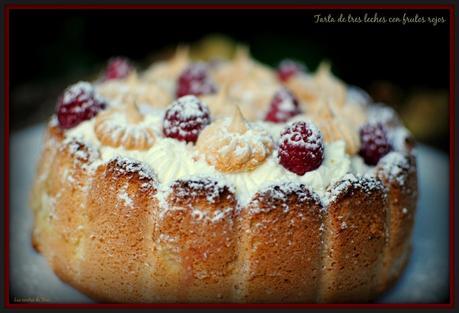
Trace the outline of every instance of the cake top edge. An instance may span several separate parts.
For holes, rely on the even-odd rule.
[[[323,202],[327,202],[330,187],[340,181],[346,180],[355,185],[348,175],[377,177],[375,171],[382,168],[394,174],[396,167],[391,167],[399,153],[411,154],[411,135],[403,126],[395,111],[379,103],[374,103],[367,93],[357,87],[348,85],[332,74],[329,64],[323,63],[315,73],[310,72],[302,65],[282,61],[278,69],[272,69],[251,58],[247,53],[239,53],[234,59],[212,63],[194,62],[182,51],[169,60],[154,63],[143,72],[137,72],[134,67],[123,64],[118,77],[113,71],[93,83],[80,82],[66,89],[58,101],[56,113],[49,123],[50,127],[60,128],[66,140],[79,140],[99,153],[99,164],[115,159],[127,159],[133,164],[140,164],[149,170],[140,170],[160,184],[171,187],[176,182],[193,181],[194,177],[209,177],[229,187],[244,204],[256,194],[274,186],[303,185]]]

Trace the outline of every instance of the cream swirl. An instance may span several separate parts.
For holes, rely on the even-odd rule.
[[[134,72],[125,79],[119,80],[109,80],[96,85],[97,90],[102,96],[111,101],[115,106],[120,104],[126,96],[134,96],[139,103],[152,106],[163,107],[167,106],[172,101],[172,97],[167,90],[161,87],[160,84],[152,82],[148,83],[138,79],[136,72]]]
[[[144,124],[144,117],[139,111],[135,98],[131,97],[126,98],[124,106],[116,108],[109,109],[101,113],[96,117],[94,130],[99,141],[108,146],[115,147],[121,146],[129,150],[145,150],[153,145],[156,137],[152,128],[148,124]]]
[[[215,167],[200,159],[193,145],[162,137],[161,132],[161,112],[155,110],[146,114],[143,122],[151,126],[156,135],[156,143],[146,150],[128,150],[121,147],[115,148],[103,145],[96,136],[94,130],[95,119],[89,120],[66,132],[66,138],[77,138],[99,149],[102,163],[107,162],[114,157],[120,156],[134,159],[144,163],[151,167],[157,175],[159,182],[167,186],[177,180],[204,176],[213,178],[229,185],[234,186],[241,205],[245,205],[259,190],[268,185],[280,184],[286,182],[297,182],[305,185],[320,195],[324,194],[327,187],[342,177],[347,173],[352,171],[351,159],[345,151],[345,142],[339,141],[325,144],[324,161],[319,168],[302,176],[296,175],[286,170],[278,163],[275,153],[268,156],[262,164],[251,171],[235,173],[221,173]],[[268,131],[270,123],[258,123],[257,127],[262,127]]]
[[[196,149],[205,156],[207,162],[221,172],[232,173],[252,170],[261,165],[270,154],[273,147],[273,140],[267,131],[249,124],[244,118],[238,106],[234,106],[234,113],[232,119],[220,119],[205,128],[200,135],[196,145]]]

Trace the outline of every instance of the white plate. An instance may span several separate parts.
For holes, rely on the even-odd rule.
[[[422,303],[447,301],[449,292],[449,163],[447,155],[431,148],[421,145],[417,148],[418,158],[419,188],[420,195],[414,232],[413,253],[405,272],[395,287],[377,301],[385,303]],[[88,303],[92,301],[76,290],[60,281],[52,271],[42,256],[34,251],[31,245],[32,214],[28,206],[28,197],[35,172],[35,168],[42,144],[44,125],[38,125],[12,134],[10,147],[10,277],[11,295],[22,298],[40,298],[50,302],[57,302]]]

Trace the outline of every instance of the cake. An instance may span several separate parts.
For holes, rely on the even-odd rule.
[[[180,47],[172,59],[156,62],[141,73],[125,58],[111,59],[104,74],[95,82],[79,82],[67,88],[59,98],[55,114],[49,120],[31,198],[35,221],[32,238],[33,247],[42,254],[59,278],[97,301],[127,303],[341,303],[372,301],[396,282],[409,258],[417,195],[416,160],[411,136],[391,108],[375,102],[360,88],[349,86],[332,74],[330,64],[324,63],[313,73],[297,62],[285,59],[275,70],[254,60],[245,48],[240,48],[233,59],[204,62],[189,59],[186,47]]]

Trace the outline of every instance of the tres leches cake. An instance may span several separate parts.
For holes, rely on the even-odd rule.
[[[275,70],[254,61],[242,47],[232,60],[197,62],[190,59],[186,49],[180,48],[170,60],[155,63],[139,73],[127,59],[111,58],[103,77],[94,82],[79,82],[67,88],[59,98],[55,114],[49,121],[31,199],[35,220],[33,244],[60,278],[97,301],[161,303],[181,302],[296,303],[367,302],[384,292],[398,279],[409,257],[417,196],[416,166],[412,138],[391,108],[372,101],[368,95],[357,87],[348,86],[332,74],[329,65],[323,62],[314,73],[294,61],[286,60]]]

